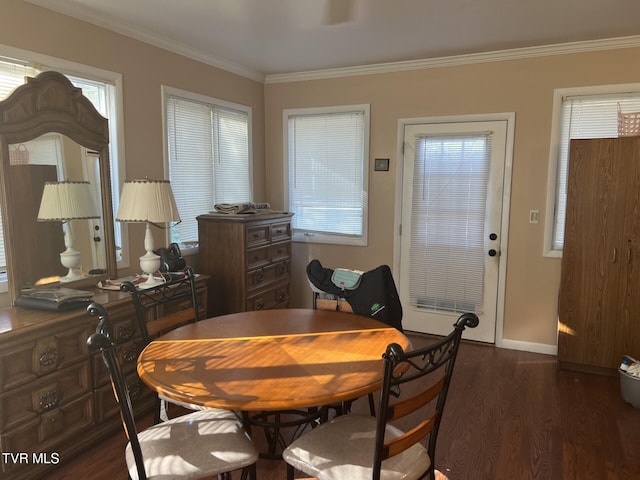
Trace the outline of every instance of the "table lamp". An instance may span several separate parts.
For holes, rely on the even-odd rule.
[[[61,182],[45,182],[37,219],[38,222],[51,221],[59,221],[66,225],[64,239],[66,250],[60,253],[61,262],[63,266],[69,269],[67,275],[60,278],[60,282],[68,282],[82,279],[87,277],[79,267],[81,263],[80,252],[73,248],[73,235],[70,220],[96,219],[101,217],[101,213],[97,206],[90,182],[86,181],[63,181]]]
[[[139,179],[124,182],[119,206],[115,221],[130,223],[146,223],[144,246],[146,254],[140,257],[140,267],[147,276],[147,280],[137,286],[139,288],[146,289],[163,283],[162,279],[155,278],[154,274],[160,270],[160,256],[154,253],[154,242],[150,226],[162,223],[179,222],[180,218],[169,181],[161,180]]]

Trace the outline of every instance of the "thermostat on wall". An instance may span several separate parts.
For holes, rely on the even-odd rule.
[[[374,171],[388,171],[389,169],[389,159],[387,158],[376,158],[374,161]]]

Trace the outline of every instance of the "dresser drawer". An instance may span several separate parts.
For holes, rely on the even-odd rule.
[[[15,429],[2,434],[0,440],[3,452],[27,452],[31,460],[33,453],[43,452],[50,455],[61,450],[55,446],[67,442],[81,442],[81,434],[93,425],[93,416],[92,395],[89,393],[73,401],[39,416]],[[3,462],[3,472],[10,472],[21,465]],[[25,468],[29,468],[28,464]]]
[[[276,282],[280,282],[283,280],[288,279],[290,262],[288,260],[272,264],[248,272],[247,277],[247,288],[250,293],[259,289],[264,288]]]
[[[285,243],[275,244],[271,245],[270,250],[269,256],[272,263],[280,262],[291,258],[291,245],[290,241]]]
[[[266,246],[264,247],[252,249],[247,251],[247,270],[257,269],[257,268],[266,266],[271,263],[271,255],[270,246]]]
[[[90,392],[89,368],[87,362],[85,362],[52,374],[28,385],[12,390],[0,395],[0,433],[48,412],[53,411],[79,397]]]
[[[139,337],[133,340],[116,346],[116,353],[123,372],[127,373],[135,370],[137,358],[144,347],[142,338]],[[105,364],[101,353],[97,353],[92,356],[93,380],[93,388],[109,383],[110,377],[109,372]]]
[[[4,345],[0,352],[0,391],[7,391],[29,382],[60,369],[88,358],[88,351],[86,345],[87,338],[92,333],[92,329],[88,323],[56,332],[47,332],[38,339],[21,343]]]
[[[270,240],[270,233],[271,229],[269,224],[264,224],[260,225],[251,225],[247,227],[246,232],[246,248],[251,248],[259,246],[268,244]]]
[[[289,283],[280,285],[268,290],[260,292],[252,296],[247,299],[247,311],[251,311],[267,309],[282,308],[286,308],[290,297],[289,290]]]
[[[111,382],[95,390],[95,421],[99,423],[109,418],[119,415],[119,407],[115,399]],[[145,408],[142,406],[151,406],[154,401],[154,392],[141,381],[136,371],[126,375],[126,381],[128,386],[131,399],[135,411],[138,412],[140,408]]]
[[[276,242],[287,241],[291,240],[291,225],[289,221],[284,222],[280,222],[272,224],[270,228],[271,236],[271,242]]]

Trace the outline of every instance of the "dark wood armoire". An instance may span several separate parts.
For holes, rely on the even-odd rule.
[[[560,367],[597,373],[614,373],[624,354],[640,357],[640,137],[572,140],[570,144],[565,232],[559,304],[559,324],[558,359]]]

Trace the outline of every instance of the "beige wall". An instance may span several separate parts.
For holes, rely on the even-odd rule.
[[[265,88],[266,118],[267,197],[274,204],[282,204],[283,152],[282,111],[288,108],[367,103],[371,104],[369,245],[365,247],[348,247],[314,244],[296,244],[294,248],[294,305],[310,305],[310,294],[303,268],[310,259],[318,258],[328,267],[345,266],[366,270],[383,263],[394,265],[394,208],[398,160],[396,152],[398,120],[402,118],[504,112],[516,112],[509,228],[503,338],[510,340],[555,346],[557,333],[557,296],[560,277],[560,259],[543,257],[544,221],[546,200],[553,94],[554,88],[640,82],[640,49],[622,49],[617,51],[550,56],[518,60],[329,79],[267,84]],[[375,157],[391,158],[391,172],[374,172],[372,162]],[[541,210],[540,224],[529,224],[530,209]]]
[[[0,55],[2,55],[2,45],[50,56],[122,74],[124,103],[124,147],[126,166],[125,176],[129,179],[147,176],[154,178],[164,177],[163,154],[161,84],[229,101],[251,106],[253,118],[254,193],[257,199],[264,199],[264,91],[262,83],[233,74],[68,17],[18,0],[3,0],[0,9]],[[138,271],[137,257],[143,254],[143,226],[135,224],[129,227],[133,271]],[[160,237],[156,234],[156,246],[161,246]],[[130,273],[122,270],[121,275]]]

